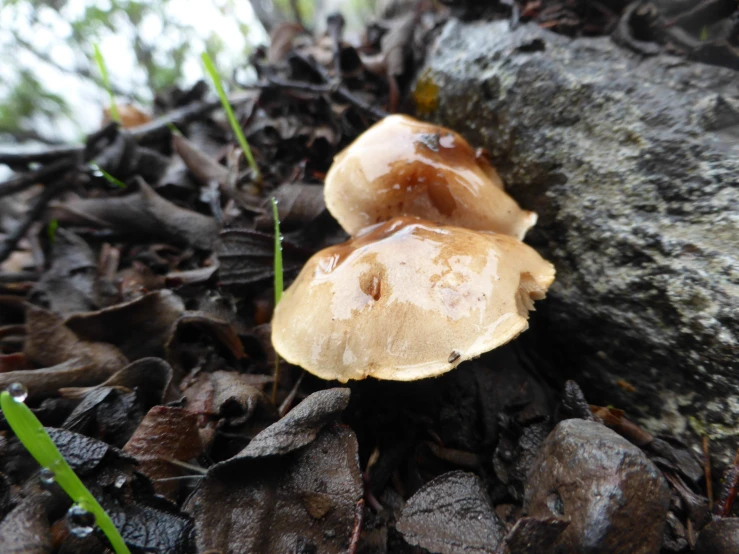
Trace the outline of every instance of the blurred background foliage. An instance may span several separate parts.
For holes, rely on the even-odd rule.
[[[0,8],[0,52],[3,62],[0,66],[0,143],[37,141],[50,144],[77,141],[100,125],[107,95],[93,58],[93,44],[99,45],[110,74],[111,86],[119,103],[132,102],[146,108],[150,107],[155,94],[173,85],[188,86],[203,76],[199,53],[208,51],[224,77],[248,67],[248,55],[256,45],[267,43],[269,30],[280,22],[300,20],[309,30],[332,10],[340,9],[355,29],[368,17],[374,4],[373,0],[211,0],[200,2],[185,0],[2,0]]]

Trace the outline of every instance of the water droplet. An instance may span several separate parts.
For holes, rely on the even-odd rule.
[[[125,485],[127,480],[125,475],[120,475],[118,476],[117,476],[114,482],[114,486],[119,489],[120,489]]]
[[[89,511],[81,504],[74,504],[69,509],[66,516],[67,526],[71,534],[79,538],[84,538],[90,535],[94,529],[95,523],[95,517],[93,513]]]
[[[26,388],[23,384],[17,382],[11,384],[7,389],[11,397],[17,402],[24,402],[28,396],[28,392]]]
[[[42,484],[47,485],[52,485],[55,480],[55,475],[54,471],[48,468],[42,468],[39,473],[39,477]]]
[[[98,177],[103,177],[104,175],[97,164],[91,163],[87,165],[90,169],[93,176]]]

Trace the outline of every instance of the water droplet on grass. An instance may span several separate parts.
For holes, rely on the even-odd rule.
[[[79,538],[84,538],[90,535],[94,529],[95,523],[95,517],[93,513],[89,511],[82,505],[78,504],[74,504],[69,509],[66,516],[67,526],[71,534]]]
[[[17,382],[11,384],[7,389],[11,397],[17,402],[24,402],[28,396],[28,392],[26,388],[23,384]]]
[[[39,477],[42,484],[47,485],[52,485],[55,480],[55,475],[54,471],[48,468],[42,468],[39,473]]]

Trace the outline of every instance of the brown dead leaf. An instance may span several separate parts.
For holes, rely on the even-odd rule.
[[[177,244],[187,244],[203,250],[211,250],[218,234],[218,224],[213,218],[179,207],[160,196],[142,179],[136,178],[138,191],[124,196],[86,199],[78,199],[51,205],[51,218],[56,218],[60,225],[78,225],[109,228],[123,234],[136,236],[151,240],[155,238],[167,240]]]
[[[106,341],[97,341],[80,337],[67,325],[62,317],[49,311],[29,304],[26,309],[27,335],[24,347],[24,353],[28,359],[39,366],[46,367],[58,365],[73,359],[78,359],[81,365],[88,365],[94,367],[97,373],[97,377],[101,377],[100,382],[128,364],[126,357],[114,346]],[[62,386],[75,386],[71,383]]]
[[[205,153],[201,150],[192,142],[183,136],[177,134],[173,134],[172,139],[172,144],[173,148],[182,159],[185,164],[192,175],[201,185],[206,186],[213,182],[217,183],[223,188],[227,181],[229,172],[227,168]]]
[[[66,326],[83,340],[108,343],[115,345],[131,360],[154,356],[163,357],[165,353],[165,346],[174,328],[174,324],[184,312],[184,305],[181,299],[169,290],[152,292],[134,300],[94,312],[74,315],[66,320]]]
[[[279,218],[282,232],[288,232],[293,229],[301,229],[318,217],[325,209],[325,203],[323,197],[323,187],[318,185],[312,185],[301,183],[283,184],[274,191],[271,196],[275,198],[277,202]],[[264,213],[255,220],[256,228],[264,230],[272,228],[274,224],[271,202],[267,199],[262,207]]]
[[[211,550],[232,554],[247,552],[319,552],[323,554],[343,554],[347,551],[355,522],[355,509],[364,492],[358,463],[358,446],[353,432],[345,427],[330,424],[309,446],[285,456],[272,456],[265,458],[237,458],[214,466],[185,505],[184,510],[194,515],[197,547],[200,552]]]
[[[139,462],[141,471],[153,481],[156,492],[173,501],[177,501],[183,482],[178,480],[166,481],[159,480],[181,476],[185,473],[182,467],[173,464],[169,460],[187,462],[201,455],[203,450],[197,428],[197,417],[183,409],[163,406],[155,406],[147,414],[123,449],[127,453],[133,455]]]
[[[217,247],[218,257],[220,262],[219,277],[219,285],[231,287],[243,286],[272,278],[274,274],[274,236],[268,234],[246,229],[230,229],[223,231],[220,235]],[[309,257],[308,253],[283,239],[283,271],[287,272],[299,269]]]
[[[32,291],[30,297],[34,303],[45,306],[55,313],[66,315],[77,312],[82,312],[98,309],[103,303],[100,292],[103,284],[98,273],[97,262],[91,248],[79,237],[66,229],[58,229],[52,250],[51,267],[45,272]]]

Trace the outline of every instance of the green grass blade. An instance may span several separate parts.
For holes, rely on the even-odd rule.
[[[274,281],[275,305],[279,304],[283,291],[283,271],[282,248],[282,239],[280,229],[279,212],[278,214],[277,200],[272,196],[271,201],[275,226],[274,264]]]
[[[103,57],[98,45],[94,44],[93,46],[94,50],[94,55],[104,86],[108,93],[110,98],[110,116],[112,120],[120,123],[121,119],[115,103],[115,98],[111,87],[106,65]]]
[[[52,246],[55,242],[56,238],[56,232],[59,226],[58,220],[55,218],[49,221],[47,228],[47,232],[50,243]]]
[[[254,172],[258,182],[262,182],[262,176],[254,158],[248,143],[229,103],[219,75],[213,62],[207,52],[203,52],[201,57],[205,67],[215,87],[223,107],[233,131],[247,159],[250,166]]]
[[[113,176],[109,173],[93,162],[89,162],[89,167],[93,169],[93,171],[101,173],[97,176],[102,176],[109,182],[115,186],[123,189],[127,188],[125,184],[121,181]]]
[[[275,227],[274,262],[274,282],[275,308],[280,301],[284,286],[282,251],[282,239],[280,229],[279,213],[276,199],[272,196],[271,201]],[[276,406],[280,369],[280,359],[279,354],[276,354],[274,376],[272,392],[272,403]]]
[[[6,390],[0,393],[0,407],[9,425],[23,445],[40,465],[53,471],[55,480],[75,503],[81,504],[86,509],[94,514],[97,524],[105,534],[117,554],[131,554],[129,550],[111,519],[94,497],[87,489],[63,457],[40,422],[27,406],[22,402],[14,400]]]

